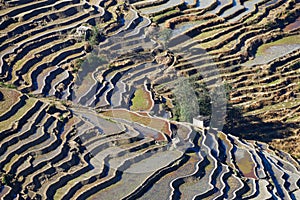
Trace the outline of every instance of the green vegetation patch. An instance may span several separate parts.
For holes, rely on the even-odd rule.
[[[202,84],[198,84],[195,82],[197,81],[192,78],[189,79],[191,80],[187,80],[179,81],[174,91],[175,99],[173,103],[174,104],[173,113],[173,119],[177,121],[179,121],[192,122],[193,118],[198,116],[199,114],[204,116],[208,116],[211,115],[211,100],[210,96],[209,91],[206,85]]]
[[[136,90],[134,94],[134,98],[132,100],[132,106],[130,108],[131,110],[136,111],[143,111],[151,109],[152,105],[151,104],[151,95],[146,91],[142,88],[140,88]]]

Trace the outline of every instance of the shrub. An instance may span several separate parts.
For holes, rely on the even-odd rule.
[[[106,59],[102,56],[98,56],[94,54],[90,54],[87,58],[87,61],[88,63],[91,67],[96,66],[96,67],[104,63],[106,63]]]
[[[173,115],[173,118],[177,120],[179,119],[181,121],[192,122],[193,117],[195,117],[199,114],[198,112],[199,110],[196,95],[188,80],[182,80],[184,79],[180,80],[176,86],[174,91],[175,99]]]
[[[199,115],[208,116],[212,114],[212,102],[214,102],[214,105],[222,107],[226,105],[229,98],[229,94],[232,89],[231,85],[225,82],[224,85],[217,86],[210,92],[205,84],[202,83],[200,84],[193,78],[190,77],[190,79],[181,81],[178,85],[174,91],[175,99],[173,102],[174,108],[173,106],[172,112],[173,116],[173,120],[180,121],[184,121],[191,122],[193,118]]]
[[[16,88],[18,87],[13,84],[9,84],[2,82],[0,82],[0,86],[5,87],[11,89],[18,89]]]
[[[172,35],[172,30],[170,29],[164,29],[160,31],[159,31],[157,36],[161,41],[163,44],[165,48],[167,48],[171,37]]]
[[[28,93],[27,95],[30,97],[34,98],[36,96],[34,94]]]
[[[69,107],[69,103],[68,105],[67,101],[61,101],[62,105],[66,107]]]
[[[84,50],[88,53],[92,51],[93,49],[94,48],[90,45],[92,44],[86,43],[84,46]]]
[[[85,61],[82,59],[77,59],[74,64],[74,66],[72,70],[72,72],[77,73],[75,72],[79,72],[78,71],[82,65],[82,63]]]
[[[63,122],[65,118],[64,119],[63,115],[60,115],[59,117],[59,121]]]
[[[92,45],[98,45],[102,39],[102,35],[99,30],[95,25],[92,29],[91,36],[89,37],[89,41],[91,44]]]
[[[7,185],[9,185],[11,181],[11,177],[7,174],[3,174],[1,180],[2,184]]]

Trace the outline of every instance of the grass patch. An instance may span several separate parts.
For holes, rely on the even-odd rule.
[[[142,111],[151,109],[152,105],[151,104],[151,95],[146,91],[142,88],[140,88],[136,90],[134,94],[134,98],[132,100],[132,106],[130,108],[131,110],[136,111]]]

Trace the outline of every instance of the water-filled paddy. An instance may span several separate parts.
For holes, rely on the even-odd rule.
[[[189,21],[191,22],[187,22],[181,23],[175,26],[175,27],[172,31],[172,37],[176,36],[188,30],[189,29],[190,29],[202,23],[204,21]]]
[[[278,40],[277,41],[261,45],[258,49],[254,59],[249,61],[244,64],[247,66],[249,66],[261,64],[265,64],[277,58],[281,57],[298,49],[300,49],[300,38],[299,34],[294,36],[286,37],[286,38]]]
[[[231,9],[232,11],[226,14],[229,15],[227,14],[232,14],[232,13],[234,9],[236,13],[239,9],[243,9],[244,6],[245,10],[245,11],[229,20],[230,22],[234,22],[239,20],[243,17],[250,13],[251,12],[255,10],[255,4],[257,4],[262,0],[252,0],[248,1],[245,1],[243,5],[239,5],[235,4],[233,8]]]
[[[181,3],[181,0],[169,0],[167,3],[156,6],[151,7],[143,9],[140,10],[142,14],[148,14],[162,11],[162,10],[172,7]]]
[[[192,5],[194,2],[194,0],[185,0],[185,3],[188,5]]]
[[[210,6],[213,2],[213,0],[199,0],[199,4],[198,2],[197,7],[201,8],[201,9],[209,7],[209,4]]]
[[[298,17],[295,22],[292,23],[288,25],[284,28],[284,31],[288,31],[293,30],[300,27],[300,17]]]

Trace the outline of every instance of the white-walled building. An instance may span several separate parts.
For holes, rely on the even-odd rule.
[[[209,121],[210,117],[208,116],[202,116],[200,115],[194,118],[193,119],[193,125],[199,128],[204,129],[204,128],[209,126]]]

